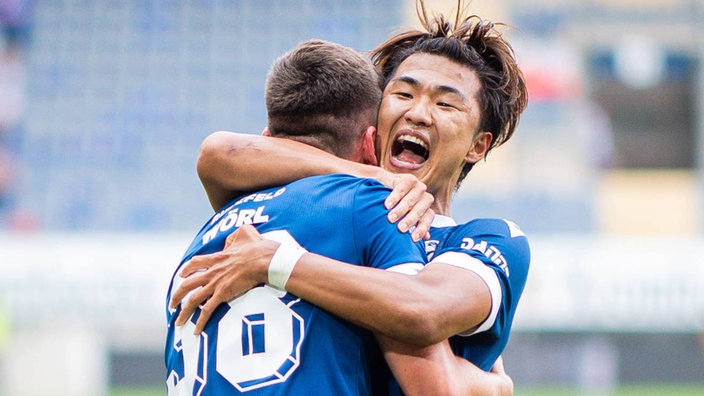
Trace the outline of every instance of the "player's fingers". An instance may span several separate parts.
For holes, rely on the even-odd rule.
[[[412,239],[415,243],[423,239],[429,239],[429,231],[436,213],[431,209],[429,209],[424,212],[412,233]]]
[[[201,288],[208,283],[210,277],[210,273],[203,273],[201,274],[193,275],[183,281],[176,290],[172,293],[171,308],[174,309],[180,304],[182,304],[184,299],[190,294],[192,294],[188,301],[193,301],[193,297],[203,293],[204,290],[196,291],[199,287]]]
[[[184,325],[193,314],[198,305],[191,305],[190,301],[185,303],[181,305],[181,310],[175,322],[176,326],[180,326]]]
[[[400,190],[395,187],[387,197],[384,203],[386,209],[392,209],[398,206],[399,203],[406,194],[407,194],[408,190]]]
[[[404,218],[399,222],[398,227],[401,232],[404,232],[410,229],[418,223],[423,220],[426,213],[431,208],[434,199],[430,193],[418,191],[418,198],[414,197],[413,201],[409,200],[409,204],[413,202],[412,206],[408,211]],[[408,197],[412,196],[409,192]]]
[[[411,175],[398,175],[395,176],[392,188],[392,192],[387,197],[385,201],[385,206],[387,209],[391,209],[397,206],[400,201],[412,190],[414,183],[417,183],[417,179]],[[411,176],[412,178],[407,177]]]
[[[194,273],[206,270],[214,264],[214,260],[219,253],[214,253],[209,255],[193,256],[183,267],[180,276],[184,278],[188,277]]]
[[[390,223],[394,223],[406,216],[411,209],[411,204],[406,197],[400,202],[392,209],[388,212],[387,218]],[[398,222],[397,226],[401,232],[406,232],[408,229],[404,222]]]
[[[203,330],[208,321],[212,314],[219,304],[221,302],[211,298],[201,307],[201,311],[197,321],[196,320],[196,325],[194,335],[199,335]]]
[[[188,300],[181,302],[181,310],[177,318],[175,323],[177,326],[181,326],[186,323],[186,322],[193,314],[198,307],[199,303],[193,294]]]
[[[390,210],[388,217],[390,222],[394,222],[398,219],[403,219],[398,223],[398,227],[401,232],[406,232],[417,222],[420,216],[426,209],[426,204],[423,200],[425,192],[422,188],[414,188],[408,192],[394,208]]]
[[[179,326],[183,325],[193,314],[198,307],[202,304],[210,297],[212,293],[209,288],[205,287],[192,293],[188,299],[181,304],[182,308],[176,321],[176,325]]]
[[[170,303],[170,308],[175,309],[182,301],[185,296],[192,291],[199,287],[203,285],[207,280],[205,276],[201,275],[202,276],[193,276],[188,278],[183,281],[175,291],[173,291]]]
[[[183,307],[177,318],[175,322],[176,326],[181,326],[185,324],[188,320],[192,314],[191,310],[187,312]]]

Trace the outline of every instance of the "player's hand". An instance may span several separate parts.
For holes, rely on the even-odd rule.
[[[181,326],[192,316],[196,309],[200,306],[201,312],[196,323],[194,335],[200,334],[214,311],[220,304],[231,300],[260,284],[266,282],[268,265],[280,243],[263,239],[253,226],[244,225],[228,236],[224,251],[207,255],[195,256],[183,267],[179,276],[185,279],[176,291],[172,295],[170,306],[173,310],[181,303],[181,311],[176,321],[176,325]]]
[[[406,232],[415,226],[415,228],[412,233],[412,240],[418,241],[424,238],[427,239],[429,230],[435,213],[431,208],[434,200],[433,196],[426,191],[426,185],[420,181],[415,176],[408,174],[394,174],[390,180],[384,183],[393,189],[385,201],[385,207],[390,210],[388,216],[389,221],[393,223],[398,221],[398,229],[402,232]]]
[[[512,379],[508,375],[504,369],[503,360],[501,356],[499,356],[492,368],[490,373],[495,374],[494,377],[497,381],[498,385],[498,391],[497,395],[502,396],[512,396],[514,391],[514,385]]]

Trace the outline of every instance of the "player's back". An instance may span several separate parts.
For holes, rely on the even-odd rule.
[[[368,395],[370,385],[367,360],[374,341],[371,333],[336,317],[292,295],[263,285],[226,304],[220,304],[200,337],[192,336],[194,320],[177,329],[173,324],[179,311],[167,310],[169,325],[166,348],[167,384],[170,395],[246,394],[251,395],[278,395],[301,394]],[[270,189],[234,200],[213,216],[197,235],[179,267],[193,256],[222,250],[226,236],[243,224],[254,224],[264,236],[279,240],[293,238],[309,251],[357,265],[386,268],[399,264],[422,261],[424,252],[420,246],[412,243],[408,234],[401,234],[387,221],[383,201],[390,191],[374,181],[342,175],[331,175],[304,179],[280,188]],[[169,290],[167,300],[180,282],[177,270]]]

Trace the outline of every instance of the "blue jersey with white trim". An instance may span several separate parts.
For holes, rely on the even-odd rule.
[[[472,257],[467,260],[477,260],[493,271],[498,279],[500,290],[500,305],[492,310],[493,314],[489,318],[490,323],[485,323],[480,326],[481,330],[470,335],[456,335],[450,338],[450,343],[456,356],[461,356],[486,371],[490,370],[496,360],[502,353],[507,343],[517,305],[526,283],[530,260],[530,251],[528,241],[524,233],[512,222],[501,219],[476,219],[462,225],[431,229],[430,245],[432,250],[429,254],[437,258],[448,252],[457,252]]]
[[[430,230],[430,239],[425,242],[429,262],[436,258],[438,263],[452,255],[453,265],[464,266],[477,270],[476,264],[487,267],[478,269],[486,275],[486,269],[496,274],[496,293],[501,301],[499,306],[491,310],[494,314],[469,335],[457,335],[450,337],[449,341],[454,354],[462,357],[485,371],[489,371],[506,346],[517,305],[525,285],[530,262],[530,251],[526,236],[514,223],[501,219],[481,218],[459,225],[449,216],[436,215]],[[388,395],[404,395],[389,369],[385,374],[389,385]]]
[[[253,224],[265,237],[293,239],[309,251],[352,264],[385,269],[403,263],[424,263],[426,257],[423,245],[412,242],[408,233],[399,233],[395,225],[388,222],[383,202],[391,190],[374,181],[343,175],[330,175],[306,178],[282,187],[266,190],[234,200],[219,211],[204,225],[188,249],[172,278],[166,302],[168,327],[165,354],[168,395],[286,395],[299,394],[366,395],[371,393],[370,361],[378,358],[378,348],[370,332],[326,312],[291,294],[266,286],[261,286],[232,301],[217,308],[200,336],[192,336],[199,309],[183,327],[175,327],[174,322],[181,309],[172,310],[167,307],[172,293],[183,281],[178,275],[182,267],[191,257],[222,250],[227,236],[243,224]]]

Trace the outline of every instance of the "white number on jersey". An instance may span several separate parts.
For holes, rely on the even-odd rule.
[[[300,350],[305,334],[305,324],[303,318],[290,308],[301,299],[296,299],[287,303],[283,298],[287,293],[268,286],[253,288],[240,297],[228,303],[230,310],[217,322],[217,333],[213,335],[204,332],[199,336],[193,336],[195,325],[190,319],[182,328],[176,328],[173,348],[183,357],[183,373],[170,372],[167,381],[168,396],[198,396],[207,382],[209,369],[208,348],[208,337],[217,337],[216,348],[215,370],[237,389],[242,392],[267,386],[285,381],[299,366]],[[276,231],[263,236],[282,242],[282,238],[296,242],[287,231]]]

